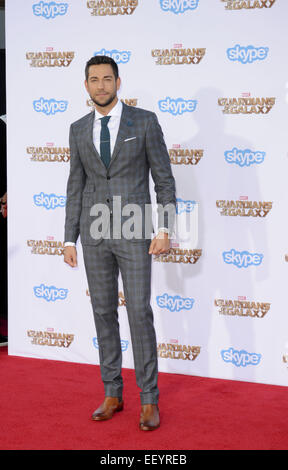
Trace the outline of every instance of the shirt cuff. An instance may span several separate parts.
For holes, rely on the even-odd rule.
[[[169,235],[168,239],[169,237],[170,239],[170,232],[168,228],[164,227],[159,227],[158,230],[157,237],[159,233],[165,233]]]
[[[77,245],[73,242],[65,242],[64,245],[64,247],[69,246],[75,246]]]

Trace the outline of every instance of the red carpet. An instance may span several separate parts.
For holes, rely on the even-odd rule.
[[[143,432],[138,429],[140,408],[139,391],[136,385],[134,371],[123,369],[124,386],[124,410],[114,416],[112,420],[104,422],[93,422],[89,417],[101,402],[103,397],[103,388],[101,383],[99,367],[95,366],[9,356],[6,347],[0,349],[0,401],[1,417],[0,450],[135,450],[139,449],[156,450],[286,450],[288,446],[288,388],[282,387],[168,374],[161,373],[159,381],[160,397],[161,428],[152,432]]]

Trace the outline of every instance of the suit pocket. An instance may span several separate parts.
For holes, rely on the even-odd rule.
[[[87,207],[92,207],[93,203],[93,199],[94,199],[92,195],[94,194],[92,193],[86,193],[84,192],[82,196],[82,207],[89,208]]]
[[[86,184],[84,188],[83,193],[83,194],[87,194],[94,193],[95,189],[95,187],[94,183],[89,183],[91,182],[87,183]]]
[[[88,208],[86,207],[91,207],[95,204],[103,204],[107,205],[107,200],[104,196],[102,197],[98,196],[100,195],[93,191],[92,192],[88,191],[83,191],[82,198],[82,207]]]
[[[138,192],[136,193],[129,193],[128,196],[128,202],[131,203],[145,203],[149,204],[151,202],[150,195],[149,193],[145,192]]]
[[[131,137],[124,140],[124,144],[125,143],[131,142],[137,139],[137,137],[135,136],[133,137]]]
[[[134,159],[136,155],[144,151],[144,144],[145,142],[143,136],[137,136],[135,137],[128,137],[124,140],[122,141],[121,146],[121,150],[122,154],[126,155],[126,157]]]

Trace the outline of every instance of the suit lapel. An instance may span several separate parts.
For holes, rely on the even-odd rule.
[[[105,170],[106,170],[106,168],[94,144],[93,132],[95,116],[95,111],[93,111],[88,118],[87,133],[86,137],[87,139],[88,145],[90,149],[96,156],[99,160]]]
[[[123,108],[121,117],[120,124],[113,152],[111,158],[110,164],[108,168],[110,169],[111,166],[114,162],[116,158],[120,151],[125,139],[131,132],[131,130],[133,126],[133,121],[130,116],[131,116],[131,108],[123,103]]]

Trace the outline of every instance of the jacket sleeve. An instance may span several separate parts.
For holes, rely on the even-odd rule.
[[[171,167],[170,159],[164,139],[162,130],[155,113],[151,113],[146,131],[146,153],[150,167],[152,176],[154,183],[154,187],[156,194],[156,199],[158,206],[158,228],[163,227],[167,228],[171,236],[174,228],[176,213],[176,192],[175,181]]]
[[[82,204],[82,193],[85,185],[86,177],[85,171],[81,162],[72,126],[70,128],[69,142],[70,150],[70,171],[67,184],[66,197],[66,206],[65,229],[64,242],[76,242],[78,238],[80,230],[80,219]]]

